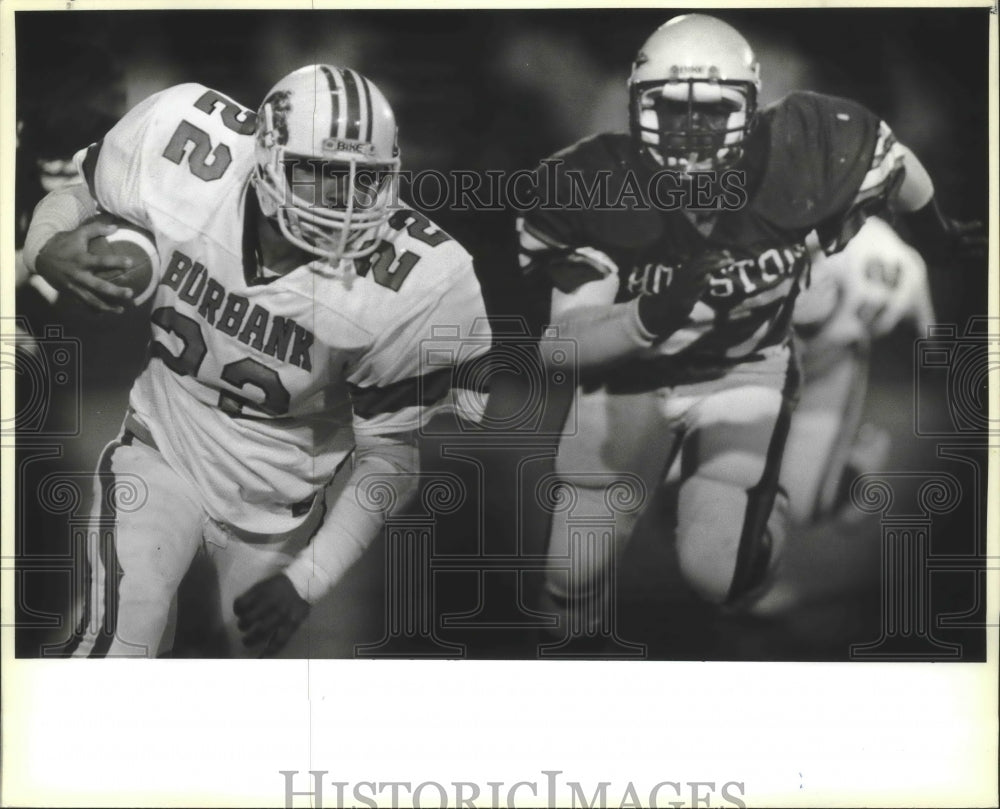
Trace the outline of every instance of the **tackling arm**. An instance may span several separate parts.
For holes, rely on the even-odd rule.
[[[571,292],[563,292],[555,287],[552,292],[550,323],[556,329],[552,337],[562,341],[568,339],[576,341],[578,362],[582,368],[592,368],[620,358],[652,345],[655,336],[645,329],[639,316],[638,300],[618,304],[614,303],[618,283],[616,275],[608,275],[601,279],[585,283]],[[546,355],[546,338],[542,337],[541,346],[543,360]]]
[[[301,598],[312,604],[327,594],[358,559],[383,528],[385,515],[370,503],[366,491],[374,483],[388,484],[396,495],[396,505],[403,505],[416,493],[419,454],[414,433],[378,436],[358,436],[353,470],[347,484],[310,543],[284,572]]]
[[[233,606],[244,643],[248,647],[264,643],[261,654],[268,657],[281,650],[308,614],[311,606],[330,591],[379,533],[384,523],[382,512],[366,506],[365,492],[358,489],[379,482],[387,483],[396,493],[398,503],[405,502],[415,490],[418,455],[414,435],[370,436],[358,440],[353,471],[345,487],[310,543],[284,571],[259,582],[235,599]]]

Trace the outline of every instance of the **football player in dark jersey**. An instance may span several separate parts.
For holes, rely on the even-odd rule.
[[[931,247],[945,249],[962,234],[938,211],[928,172],[879,117],[854,101],[801,91],[758,110],[759,66],[749,43],[730,25],[704,14],[676,17],[655,31],[638,52],[630,79],[630,135],[596,134],[556,154],[536,170],[540,198],[518,220],[522,269],[545,280],[551,292],[551,335],[576,341],[582,382],[561,439],[555,471],[573,506],[555,511],[550,537],[546,595],[577,634],[599,639],[608,632],[610,564],[673,463],[679,463],[676,545],[680,573],[697,595],[712,603],[747,609],[765,592],[787,536],[788,497],[778,478],[799,382],[790,336],[795,299],[808,280],[811,259],[806,237],[828,255],[840,251],[870,216],[890,209],[908,214]]]

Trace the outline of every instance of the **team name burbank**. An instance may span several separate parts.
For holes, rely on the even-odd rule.
[[[271,314],[268,310],[256,303],[251,307],[247,297],[227,291],[224,286],[210,276],[205,265],[175,250],[165,271],[161,283],[175,290],[182,301],[197,307],[197,314],[220,332],[234,337],[247,346],[307,371],[311,371],[310,349],[314,341],[314,334],[291,318]]]

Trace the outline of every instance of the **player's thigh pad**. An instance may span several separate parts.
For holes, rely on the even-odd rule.
[[[650,500],[668,462],[675,434],[664,414],[661,391],[621,394],[602,389],[578,392],[577,420],[563,432],[555,465],[556,478],[563,491],[550,494],[553,515],[548,548],[547,591],[558,599],[574,598],[599,591],[610,570],[611,561],[623,550],[636,522]]]
[[[661,404],[663,393],[659,391],[636,393],[613,393],[602,387],[596,390],[577,391],[576,419],[568,421],[561,437],[555,467],[557,473],[564,481],[584,486],[601,487],[609,472],[629,472],[653,479],[664,469],[673,438]]]
[[[160,648],[175,592],[200,544],[205,516],[191,486],[173,471],[158,451],[126,435],[106,448],[99,463],[87,550],[88,592],[74,654],[81,656],[155,656]]]
[[[678,496],[677,554],[682,574],[699,595],[715,604],[736,598],[755,583],[751,571],[758,577],[761,566],[766,571],[766,557],[779,549],[768,548],[766,543],[785,536],[784,526],[768,531],[778,485],[778,475],[791,412],[795,382],[795,369],[778,363],[775,374],[758,376],[734,375],[733,386],[699,395],[696,388],[687,394],[699,397],[688,413],[688,428],[681,451],[681,484]],[[776,518],[785,519],[784,508]],[[678,397],[685,394],[678,387]]]

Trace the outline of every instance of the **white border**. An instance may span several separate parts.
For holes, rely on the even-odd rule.
[[[615,782],[609,796],[632,781],[639,791],[661,781],[743,781],[749,806],[989,806],[997,801],[997,634],[990,631],[987,664],[802,664],[291,661],[227,662],[181,661],[15,661],[11,629],[5,626],[2,637],[3,805],[144,806],[148,805],[283,806],[283,784],[277,770],[330,770],[329,780],[543,781],[542,770],[562,770],[564,780]],[[0,129],[4,137],[0,178],[0,207],[12,210],[14,98],[13,11],[32,9],[205,8],[201,2],[37,2],[1,0]],[[990,316],[997,317],[998,172],[997,15],[991,16],[990,168]],[[12,452],[2,457],[3,615],[13,613],[13,574],[9,567],[14,509]],[[989,556],[998,558],[997,449],[990,451]],[[0,231],[0,266],[12,267],[13,229],[6,215]],[[12,277],[7,271],[1,280],[0,315],[13,316]],[[996,565],[990,574],[987,614],[998,616]],[[3,413],[13,412],[13,388],[5,368],[2,392]],[[274,3],[212,3],[212,7],[263,9]],[[873,2],[831,3],[816,0],[801,7],[872,6]],[[334,8],[347,4],[297,2],[281,8]],[[1000,392],[990,392],[991,418],[996,420]],[[465,8],[466,2],[439,2],[433,8]],[[781,2],[755,2],[741,7],[777,8]],[[687,3],[685,7],[725,8],[723,3]],[[384,7],[385,3],[352,3],[351,8]],[[424,3],[403,2],[393,8],[425,7]],[[903,2],[879,2],[883,6],[912,6]],[[632,8],[662,5],[632,2]]]

